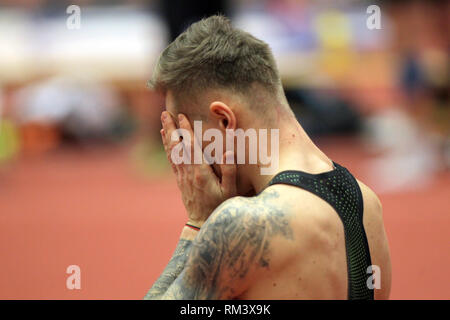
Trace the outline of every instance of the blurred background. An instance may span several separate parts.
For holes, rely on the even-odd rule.
[[[81,1],[49,0],[0,0],[0,299],[141,299],[171,257],[186,216],[175,181],[167,164],[160,141],[160,115],[165,102],[145,87],[155,61],[162,49],[192,22],[215,13],[222,13],[230,17],[235,25],[268,42],[274,51],[289,101],[301,124],[330,158],[346,167],[378,193],[383,205],[386,229],[390,243],[393,271],[391,299],[450,299],[450,293],[450,238],[450,179],[449,28],[450,6],[448,1],[384,1],[232,0],[228,1],[86,0]],[[68,265],[78,265],[81,269],[81,290],[69,290],[66,286]],[[373,12],[366,12],[371,3],[381,7],[381,29],[369,29],[366,23]],[[69,5],[78,5],[80,12],[78,29],[74,9]]]

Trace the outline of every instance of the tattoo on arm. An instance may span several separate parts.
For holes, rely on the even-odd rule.
[[[161,298],[170,286],[183,270],[188,257],[189,252],[191,248],[192,240],[180,239],[173,255],[171,259],[161,275],[153,285],[144,298],[146,300],[152,300]]]
[[[293,234],[288,217],[270,200],[279,196],[277,192],[272,190],[264,192],[256,198],[235,198],[220,205],[205,224],[193,243],[189,258],[184,269],[180,275],[173,283],[162,298],[167,299],[232,299],[242,293],[243,288],[254,270],[258,268],[270,268],[271,263],[269,257],[271,242],[276,235],[292,240]]]

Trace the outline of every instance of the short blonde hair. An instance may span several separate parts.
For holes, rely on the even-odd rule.
[[[250,34],[232,26],[230,20],[222,16],[215,15],[192,24],[188,29],[177,37],[161,54],[156,65],[151,79],[148,83],[150,88],[164,92],[171,90],[175,95],[188,97],[209,89],[231,89],[232,91],[247,94],[253,84],[257,84],[276,94],[281,82],[274,58],[270,48],[266,43],[254,37]]]

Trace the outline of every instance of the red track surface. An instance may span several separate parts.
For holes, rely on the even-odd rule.
[[[166,178],[153,179],[143,178],[133,168],[127,148],[107,151],[60,151],[37,158],[20,159],[0,172],[0,299],[141,299],[168,261],[177,242],[179,233],[186,218],[176,185],[168,172]],[[450,207],[448,197],[450,193],[450,173],[438,177],[425,189],[412,192],[381,195],[386,227],[390,242],[393,270],[391,299],[450,299],[450,275],[447,271],[449,263]],[[364,181],[364,173],[361,168],[366,158],[357,147],[344,141],[325,146],[324,150],[332,159],[347,167]],[[73,264],[81,266],[81,290],[67,290],[66,285],[66,268]]]

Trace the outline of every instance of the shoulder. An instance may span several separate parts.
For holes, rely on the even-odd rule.
[[[293,235],[288,219],[281,210],[272,205],[270,199],[277,196],[275,192],[266,193],[251,198],[241,197],[231,198],[218,207],[202,227],[193,244],[188,264],[189,266],[188,277],[199,279],[211,279],[211,287],[215,287],[215,297],[235,297],[247,289],[255,280],[255,270],[270,268],[271,242],[275,236],[292,239]]]
[[[223,228],[229,231],[234,230],[238,232],[248,232],[252,231],[251,234],[256,236],[258,234],[267,232],[271,234],[280,233],[289,236],[289,217],[287,213],[276,200],[280,194],[275,190],[265,190],[259,195],[252,197],[236,197],[229,199],[221,204],[213,213],[205,224],[205,229],[210,228]]]
[[[380,215],[382,215],[383,209],[382,204],[379,198],[375,192],[370,188],[362,182],[359,180],[357,180],[363,195],[364,206],[366,212],[366,209],[371,211]]]

